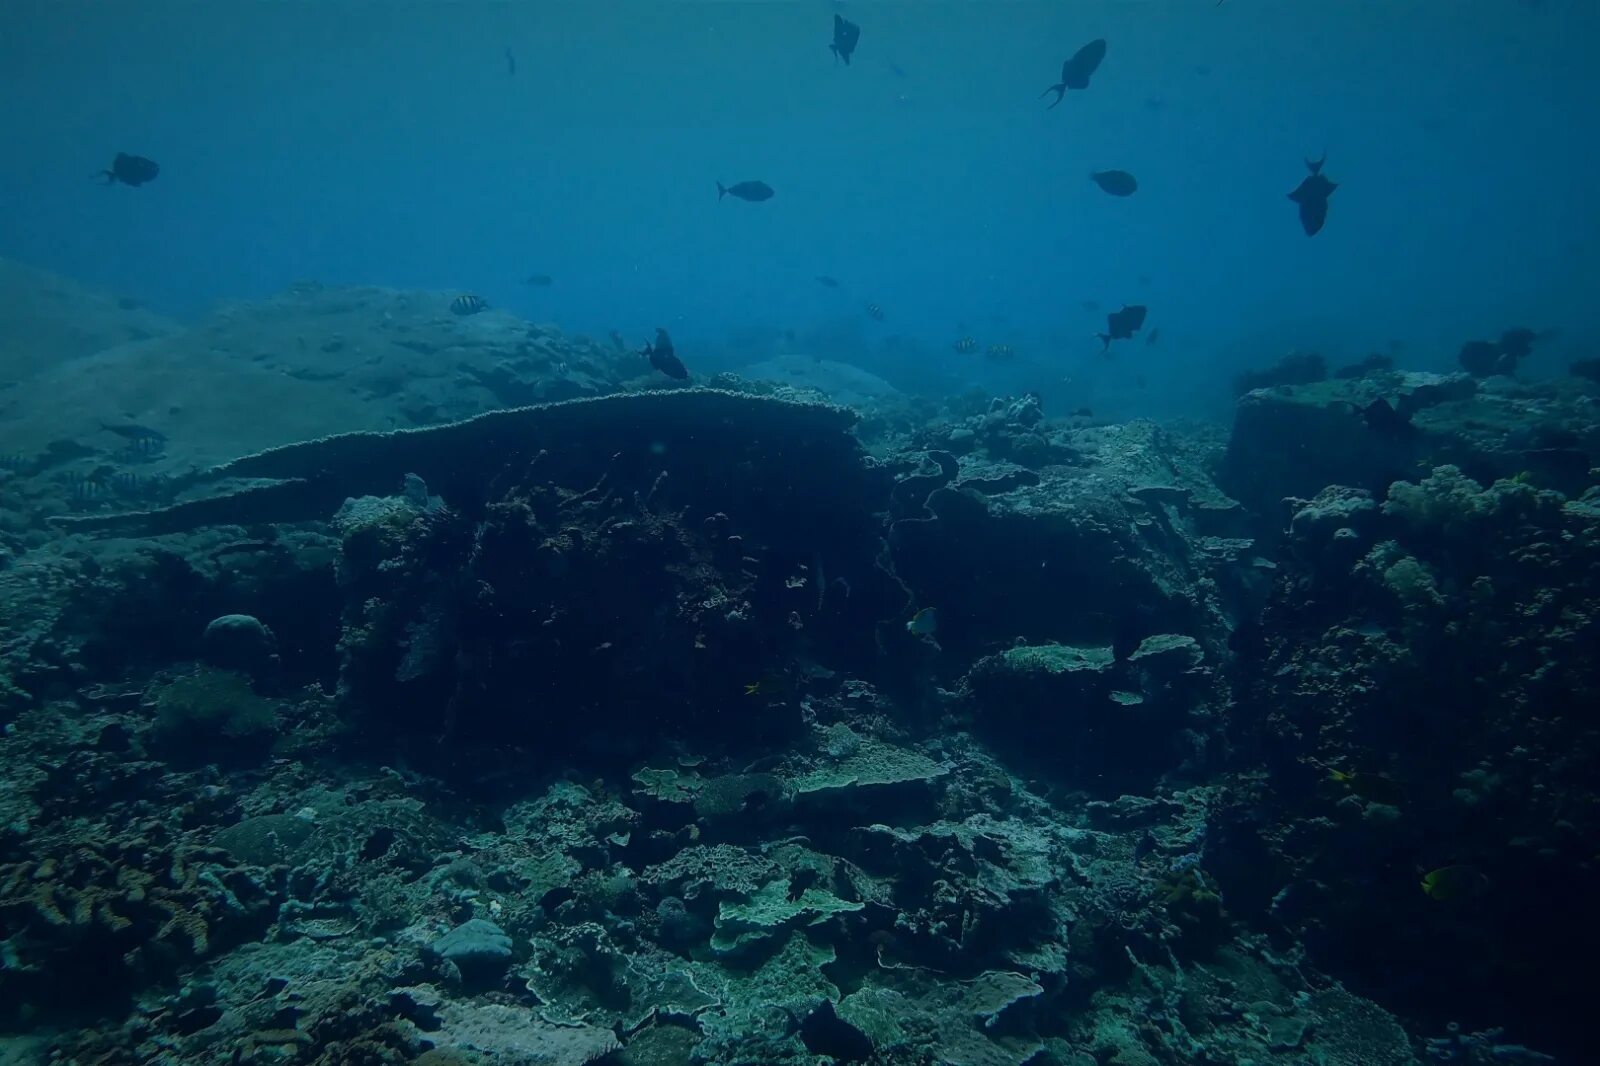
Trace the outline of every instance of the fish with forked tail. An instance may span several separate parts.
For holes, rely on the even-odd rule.
[[[118,152],[110,168],[90,176],[102,180],[105,185],[120,183],[136,187],[153,180],[159,175],[160,167],[156,162],[144,157]]]
[[[1068,90],[1081,90],[1089,88],[1091,78],[1105,57],[1107,46],[1106,39],[1095,39],[1081,48],[1063,64],[1060,82],[1049,87],[1041,94],[1041,98],[1055,91],[1056,99],[1048,107],[1053,108],[1061,102]]]
[[[652,368],[667,376],[676,380],[686,380],[689,375],[686,367],[676,355],[671,339],[665,330],[657,327],[654,343],[646,343],[640,354],[644,355]]]
[[[770,199],[775,195],[775,191],[768,185],[761,181],[742,181],[730,186],[724,186],[721,182],[717,183],[719,201],[728,195],[750,202],[760,202]]]
[[[860,26],[834,13],[833,41],[828,47],[834,54],[837,60],[841,60],[848,66],[859,41]]]
[[[1102,354],[1108,354],[1111,341],[1131,339],[1136,332],[1143,326],[1147,313],[1147,308],[1143,305],[1126,305],[1119,310],[1107,315],[1107,331],[1097,335],[1103,344]]]
[[[1304,231],[1308,236],[1314,236],[1322,229],[1327,217],[1329,198],[1338,186],[1321,173],[1326,160],[1326,152],[1320,160],[1305,160],[1309,175],[1288,195],[1289,199],[1297,204],[1299,217]]]

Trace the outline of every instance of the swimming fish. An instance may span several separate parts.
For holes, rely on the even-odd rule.
[[[1305,160],[1309,173],[1296,189],[1288,194],[1288,198],[1298,204],[1298,213],[1303,229],[1308,236],[1314,236],[1323,228],[1327,215],[1329,198],[1338,186],[1321,173],[1326,160],[1326,153],[1320,160]]]
[[[1113,196],[1122,197],[1131,196],[1137,189],[1137,182],[1133,175],[1125,171],[1117,170],[1090,172],[1090,179],[1105,192]]]
[[[953,346],[955,351],[962,354],[969,354],[976,351],[979,346],[978,342],[973,338],[968,335],[955,342]]]
[[[1097,335],[1103,341],[1103,352],[1109,352],[1110,341],[1130,339],[1143,326],[1147,313],[1147,308],[1143,305],[1125,305],[1121,310],[1107,314],[1108,331]]]
[[[743,181],[730,186],[724,186],[721,182],[717,183],[719,201],[725,196],[731,194],[736,198],[751,202],[758,202],[768,200],[774,196],[774,190],[764,182],[758,181]]]
[[[1063,64],[1060,83],[1049,87],[1041,94],[1041,98],[1052,92],[1056,92],[1056,99],[1049,107],[1057,106],[1064,97],[1066,91],[1087,89],[1092,76],[1103,60],[1106,53],[1107,43],[1104,39],[1095,39],[1081,48]]]
[[[828,288],[839,288],[839,283],[835,278],[825,275],[818,275],[815,280],[820,284]]]
[[[1007,344],[990,344],[986,350],[986,356],[991,359],[1000,360],[1010,359],[1014,353],[1012,346]]]
[[[860,27],[835,13],[834,17],[833,40],[829,47],[838,60],[842,60],[845,65],[849,65],[851,57],[857,46],[860,35]]]
[[[917,636],[928,636],[934,634],[938,627],[938,614],[936,608],[928,607],[918,611],[906,625],[907,632]]]
[[[507,46],[504,52],[507,68],[508,76],[514,76],[517,72],[517,63],[511,48]]]
[[[489,305],[484,299],[472,294],[462,294],[453,299],[448,307],[451,312],[459,316],[470,316],[481,312],[487,309]]]
[[[547,287],[553,284],[553,278],[549,275],[535,273],[524,279],[524,284],[540,287]]]
[[[96,178],[104,178],[104,183],[109,185],[118,182],[131,186],[139,186],[155,179],[160,171],[159,165],[150,159],[119,152],[115,158],[110,168],[90,176]]]
[[[654,344],[647,343],[640,353],[646,357],[652,368],[671,378],[678,380],[686,380],[689,376],[686,368],[676,355],[670,338],[665,330],[657,327]]]
[[[1399,439],[1409,437],[1416,433],[1416,428],[1409,415],[1400,411],[1385,398],[1380,397],[1363,406],[1354,405],[1369,429],[1381,435]]]
[[[1147,334],[1146,343],[1148,345],[1155,345],[1159,339],[1160,333],[1159,328],[1154,328]]]
[[[1401,806],[1405,800],[1405,793],[1399,783],[1386,775],[1361,771],[1344,771],[1326,766],[1329,779],[1363,799],[1390,806]]]
[[[1440,902],[1473,898],[1481,895],[1489,889],[1489,878],[1476,867],[1465,864],[1457,864],[1432,870],[1422,876],[1420,887],[1429,898]]]
[[[875,321],[883,321],[885,318],[885,313],[881,306],[875,303],[868,303],[865,308],[867,315]]]

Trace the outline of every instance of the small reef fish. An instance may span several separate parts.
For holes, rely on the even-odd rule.
[[[1321,173],[1326,160],[1326,153],[1320,160],[1305,160],[1309,173],[1296,189],[1288,194],[1289,199],[1297,204],[1299,217],[1304,231],[1308,236],[1314,236],[1322,229],[1327,217],[1329,198],[1338,186]]]
[[[827,288],[838,288],[840,283],[833,277],[826,275],[818,275],[815,279],[818,283]]]
[[[848,66],[859,41],[861,27],[834,13],[833,39],[829,46],[836,58]]]
[[[547,287],[553,284],[553,279],[550,275],[535,273],[524,279],[524,284],[537,287]]]
[[[1011,345],[1005,344],[990,344],[986,350],[986,354],[987,358],[997,360],[1005,360],[1010,358],[1014,355],[1014,351]]]
[[[885,317],[885,313],[882,307],[875,303],[870,303],[865,306],[865,310],[868,316],[875,321],[884,321]]]
[[[973,338],[968,336],[962,338],[954,343],[953,347],[956,352],[963,354],[969,354],[978,350],[980,344]]]
[[[129,447],[142,454],[157,454],[164,450],[167,440],[164,434],[152,428],[132,423],[120,424],[101,423],[102,428],[129,441]]]
[[[1056,99],[1048,108],[1053,108],[1059,104],[1068,90],[1083,90],[1089,87],[1090,79],[1104,59],[1108,43],[1103,39],[1095,39],[1081,48],[1063,64],[1060,82],[1049,87],[1041,94],[1041,98],[1055,91]]]
[[[461,316],[468,316],[477,314],[487,309],[489,304],[480,297],[472,294],[461,294],[451,301],[449,309],[452,313]]]
[[[640,353],[646,357],[652,368],[667,376],[676,380],[686,380],[689,375],[685,366],[676,355],[670,337],[664,329],[657,327],[654,344],[647,343]]]
[[[1137,190],[1138,185],[1134,176],[1126,171],[1118,170],[1092,171],[1089,178],[1107,194],[1118,197],[1132,196]]]
[[[1118,311],[1109,313],[1107,317],[1107,332],[1097,334],[1103,345],[1103,353],[1108,352],[1111,341],[1130,339],[1143,326],[1147,313],[1147,308],[1143,305],[1126,305]]]
[[[159,175],[160,167],[156,162],[144,157],[118,152],[110,168],[90,176],[93,178],[104,179],[104,184],[120,183],[135,187],[152,181]]]
[[[1390,806],[1401,806],[1405,800],[1405,794],[1398,782],[1382,774],[1359,771],[1344,771],[1327,766],[1327,772],[1330,780],[1365,800]]]
[[[917,636],[930,636],[937,632],[938,626],[938,613],[936,608],[928,607],[918,611],[906,625],[907,632]]]
[[[1420,888],[1431,899],[1443,902],[1475,898],[1484,894],[1489,889],[1489,879],[1480,869],[1467,864],[1459,864],[1439,868],[1428,872],[1422,876]]]
[[[719,201],[728,195],[750,202],[760,202],[770,199],[775,195],[775,191],[768,185],[761,181],[742,181],[730,186],[724,186],[721,182],[717,183]]]

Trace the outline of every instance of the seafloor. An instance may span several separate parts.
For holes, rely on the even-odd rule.
[[[1596,952],[1600,507],[1596,383],[1364,370],[1245,392],[1231,428],[1056,416],[1031,397],[909,398],[860,370],[805,357],[677,388],[631,352],[497,313],[451,316],[448,295],[307,284],[186,326],[29,269],[0,264],[0,1022],[0,1063],[619,1064],[903,1063],[960,1066],[1372,1065],[1587,1062]],[[1411,414],[1413,429],[1373,426],[1358,411],[1381,396]]]

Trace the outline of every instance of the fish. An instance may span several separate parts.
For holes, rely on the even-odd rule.
[[[935,633],[938,627],[938,613],[936,608],[928,607],[918,611],[906,625],[907,632],[917,636],[929,636]]]
[[[1105,57],[1108,43],[1103,39],[1095,39],[1081,48],[1063,64],[1060,82],[1049,87],[1040,94],[1041,98],[1055,91],[1056,99],[1048,108],[1056,107],[1063,99],[1066,91],[1087,89],[1091,78]]]
[[[840,283],[835,278],[825,275],[819,275],[814,279],[821,285],[828,288],[838,288]]]
[[[868,316],[875,321],[883,321],[885,318],[885,313],[882,307],[875,303],[869,303],[865,306],[865,310]]]
[[[1363,406],[1353,405],[1368,427],[1376,433],[1393,438],[1405,438],[1416,434],[1416,428],[1411,421],[1409,414],[1403,413],[1385,399],[1380,397]]]
[[[453,299],[448,307],[451,313],[460,316],[467,316],[474,315],[488,309],[488,303],[482,298],[472,294],[462,294]]]
[[[1130,339],[1143,326],[1147,313],[1147,308],[1143,305],[1126,305],[1118,311],[1109,313],[1107,317],[1108,331],[1097,335],[1103,341],[1103,352],[1108,352],[1111,341]]]
[[[646,357],[652,368],[675,380],[686,380],[689,376],[686,367],[676,355],[670,337],[664,329],[657,327],[654,344],[647,343],[640,353]]]
[[[979,346],[978,342],[970,336],[966,336],[955,342],[953,346],[955,351],[961,354],[969,354],[976,351]]]
[[[1499,342],[1503,354],[1514,361],[1519,361],[1531,354],[1533,342],[1541,338],[1541,334],[1525,327],[1516,327],[1503,332]]]
[[[987,358],[997,360],[1005,360],[1011,358],[1014,354],[1014,350],[1010,344],[990,344],[985,353]]]
[[[1146,343],[1148,345],[1155,345],[1160,337],[1160,328],[1154,328],[1147,334]]]
[[[1329,198],[1338,186],[1321,173],[1326,160],[1326,152],[1320,160],[1305,160],[1309,174],[1287,197],[1298,205],[1298,213],[1304,232],[1309,236],[1314,236],[1323,228],[1327,215]]]
[[[1327,766],[1329,780],[1344,787],[1354,794],[1366,800],[1391,806],[1399,806],[1405,802],[1405,793],[1399,783],[1386,775],[1361,771],[1344,771]]]
[[[553,284],[553,279],[550,275],[535,273],[524,279],[524,284],[539,287],[547,287]]]
[[[1489,878],[1477,867],[1467,864],[1456,864],[1435,869],[1423,875],[1420,884],[1422,891],[1431,899],[1443,902],[1475,898],[1487,892],[1489,885]]]
[[[1089,178],[1105,192],[1113,196],[1122,197],[1131,196],[1138,188],[1136,178],[1126,171],[1116,170],[1090,172]]]
[[[120,183],[136,187],[153,180],[159,175],[160,167],[156,162],[144,157],[119,152],[109,169],[98,172],[90,177],[104,179],[104,184]]]
[[[717,183],[719,201],[725,196],[730,194],[739,199],[751,202],[761,202],[772,198],[775,194],[774,190],[764,182],[758,181],[743,181],[730,186],[724,186],[721,182]]]
[[[511,49],[508,45],[504,51],[504,56],[506,61],[508,76],[514,76],[517,72],[517,62]]]
[[[859,41],[861,27],[834,13],[833,38],[829,48],[834,54],[837,60],[841,60],[848,66]]]

